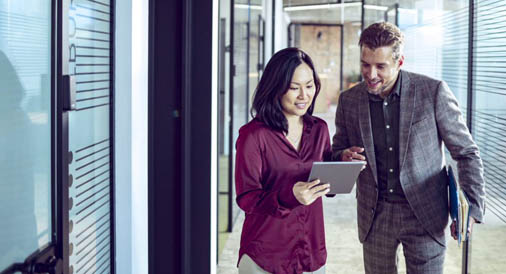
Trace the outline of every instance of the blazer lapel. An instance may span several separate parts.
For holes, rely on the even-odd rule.
[[[399,167],[401,171],[405,161],[408,148],[409,141],[411,130],[411,126],[413,118],[415,104],[416,92],[416,88],[413,82],[410,81],[409,74],[401,70],[400,73],[402,73],[401,83],[400,108],[399,131]]]
[[[368,93],[365,87],[360,90],[359,107],[358,105],[359,117],[359,122],[361,135],[368,163],[373,173],[376,184],[378,184],[376,164],[374,147],[372,131]]]

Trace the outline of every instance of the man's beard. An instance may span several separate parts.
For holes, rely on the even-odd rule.
[[[378,96],[384,93],[385,87],[385,85],[382,85],[379,89],[375,90],[370,90],[372,89],[367,88],[368,92],[373,95],[378,95]]]
[[[388,92],[386,90],[390,83],[388,82],[386,83],[385,83],[377,90],[370,90],[368,87],[367,89],[370,94],[379,96],[383,98],[385,98],[390,94],[393,89],[393,84],[392,86]]]
[[[370,94],[374,95],[378,95],[382,94],[384,90],[383,87],[379,89],[375,91],[376,90],[373,90],[367,89]]]

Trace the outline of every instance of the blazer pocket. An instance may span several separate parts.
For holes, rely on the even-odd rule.
[[[428,116],[426,116],[422,117],[422,118],[412,122],[411,126],[415,126],[419,125],[428,119]]]

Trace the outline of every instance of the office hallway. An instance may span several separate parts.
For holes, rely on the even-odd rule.
[[[323,197],[327,251],[328,253],[326,268],[326,274],[332,274],[342,273],[347,274],[363,273],[362,248],[358,240],[355,191],[353,189],[350,194],[338,195],[333,198]],[[475,228],[472,253],[472,264],[471,268],[473,274],[494,274],[505,273],[506,265],[506,254],[503,249],[506,244],[506,225],[489,212],[485,219],[486,225],[480,225]],[[234,274],[238,273],[236,266],[238,257],[241,229],[245,214],[241,212],[233,229],[229,235],[219,259],[217,270],[217,274]],[[458,247],[456,241],[449,238],[449,230],[447,230],[447,251],[444,269],[444,274],[460,274],[462,249]],[[315,114],[327,121],[331,136],[335,133],[335,127],[333,121],[336,106],[332,106],[328,113],[321,113]],[[401,248],[399,252],[399,273],[406,273],[406,270]]]
[[[326,274],[333,274],[342,273],[346,274],[363,273],[362,252],[361,245],[358,240],[356,222],[356,202],[353,189],[352,194],[340,195],[333,198],[324,198],[324,206],[326,239],[328,255],[326,269]],[[504,273],[506,266],[506,256],[501,247],[506,246],[506,231],[503,225],[488,224],[479,226],[480,238],[487,237],[491,241],[473,241],[472,274],[495,274]],[[236,266],[240,240],[240,234],[245,214],[241,213],[235,226],[226,243],[218,263],[217,274],[237,274]],[[447,253],[445,261],[445,274],[461,274],[461,250],[457,245],[456,241],[447,237]],[[399,256],[399,273],[406,273],[401,249]]]

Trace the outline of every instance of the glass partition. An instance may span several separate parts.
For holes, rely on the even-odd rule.
[[[111,219],[111,194],[112,190],[111,181],[111,149],[113,142],[110,135],[111,89],[111,11],[111,2],[107,0],[94,1],[76,0],[71,2],[69,13],[69,57],[69,71],[76,79],[76,110],[69,112],[69,149],[73,156],[69,168],[69,172],[72,178],[69,183],[69,216],[70,220],[69,233],[70,273],[110,273],[112,260],[110,256],[113,249],[111,235],[112,226]]]
[[[399,26],[406,36],[405,59],[404,69],[427,75],[445,81],[459,101],[461,111],[468,120],[472,134],[479,148],[484,165],[487,197],[484,224],[479,224],[474,226],[470,247],[469,273],[500,273],[506,266],[506,262],[501,250],[506,244],[506,188],[502,187],[506,176],[505,170],[506,163],[503,159],[506,153],[505,142],[506,117],[505,113],[506,95],[503,91],[502,84],[506,83],[503,76],[506,71],[501,63],[505,57],[503,51],[506,41],[501,34],[506,28],[501,16],[506,12],[504,6],[495,1],[474,1],[473,26],[469,20],[470,5],[468,1],[443,1],[430,5],[421,1],[414,1],[416,8],[399,6]],[[463,251],[454,240],[449,239],[447,256],[445,263],[445,273],[461,273]],[[454,163],[448,155],[449,162]]]
[[[0,135],[0,218],[0,272],[14,263],[23,262],[28,256],[52,243],[52,217],[51,192],[52,170],[51,155],[52,151],[51,132],[52,127],[51,94],[51,15],[51,0],[26,0],[24,1],[0,1],[0,127],[2,131]]]
[[[506,30],[506,23],[503,18],[506,13],[506,7],[503,2],[485,0],[487,1],[474,1],[474,18],[473,69],[473,92],[472,97],[473,103],[471,115],[473,136],[479,146],[485,169],[486,189],[486,212],[484,225],[475,225],[472,242],[471,273],[499,273],[506,269],[506,257],[503,250],[506,245],[506,188],[505,184],[506,176],[506,92],[504,86],[506,82],[506,53],[504,49],[506,45],[506,38],[503,34]]]
[[[218,122],[218,212],[218,254],[219,258],[228,237],[228,232],[231,232],[236,219],[241,212],[235,201],[234,167],[235,157],[235,144],[240,128],[251,119],[249,111],[251,107],[254,91],[263,70],[264,56],[264,28],[263,8],[261,0],[235,0],[231,1],[220,1],[219,45]]]
[[[251,119],[250,113],[249,113],[255,88],[258,82],[259,72],[257,68],[258,56],[260,52],[257,39],[259,34],[258,21],[258,17],[262,12],[262,1],[240,0],[234,1],[233,42],[232,48],[233,52],[233,67],[231,72],[233,76],[233,86],[231,90],[232,118],[232,131],[231,138],[232,146],[235,151],[235,143],[239,133],[239,129]],[[231,193],[229,202],[231,203],[231,216],[230,221],[233,226],[236,218],[240,213],[240,210],[235,201],[235,184],[232,183]],[[233,178],[234,171],[233,166],[230,166],[231,172]],[[233,162],[235,162],[235,153],[232,152]]]

